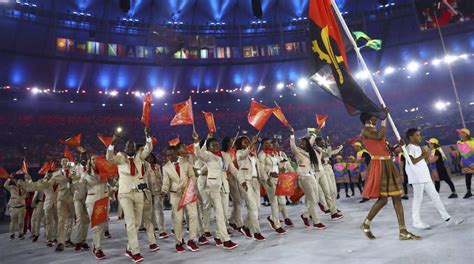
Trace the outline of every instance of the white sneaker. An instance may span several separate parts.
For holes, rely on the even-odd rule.
[[[463,223],[465,221],[462,219],[456,219],[452,217],[447,220],[445,222],[447,226],[458,225]]]
[[[420,221],[421,222],[415,222],[413,223],[413,227],[419,229],[429,229],[430,227],[430,225],[424,223]]]

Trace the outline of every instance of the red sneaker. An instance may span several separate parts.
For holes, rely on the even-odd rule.
[[[75,250],[73,251],[77,253],[82,251],[82,249],[81,244],[76,244],[74,249]]]
[[[37,242],[39,238],[39,236],[34,236],[32,242]]]
[[[239,227],[237,227],[237,225],[232,223],[228,223],[230,224],[228,225],[234,229],[232,230],[239,231]]]
[[[310,226],[308,218],[304,217],[303,213],[301,216],[300,216],[303,221],[304,225],[307,227],[309,227]]]
[[[286,218],[284,221],[285,225],[291,227],[295,226],[294,225],[292,221],[290,220],[292,219]]]
[[[286,234],[288,232],[281,227],[275,230],[277,234],[282,235]]]
[[[242,230],[244,231],[246,237],[251,238],[252,238],[252,236],[250,232],[249,228],[248,228],[244,226],[243,228],[242,226]]]
[[[260,233],[255,233],[253,237],[254,237],[254,240],[259,241],[264,241],[266,240],[264,236]]]
[[[104,236],[104,237],[108,239],[112,238],[111,233],[110,235],[109,231],[105,231]]]
[[[199,248],[194,241],[195,240],[189,240],[187,243],[187,248],[193,252],[195,252],[199,251]]]
[[[325,211],[325,215],[330,215],[331,213],[329,209]]]
[[[13,234],[10,235],[10,240],[13,240],[15,237],[15,235]]]
[[[53,245],[53,241],[48,241],[47,243],[47,247],[52,247]]]
[[[321,223],[317,223],[319,224],[314,224],[313,227],[319,230],[321,230],[326,229],[326,225],[325,225]]]
[[[218,238],[214,237],[214,240],[217,247],[223,246],[222,245],[222,241]]]
[[[203,235],[198,239],[198,243],[201,245],[205,245],[209,243],[208,239]]]
[[[235,243],[230,240],[229,241],[225,241],[224,244],[224,249],[231,250],[232,250],[238,247],[238,244]]]
[[[125,256],[129,257],[129,258],[133,259],[133,256],[131,252],[132,251],[126,250]]]
[[[335,220],[333,221],[341,219],[345,216],[339,213],[336,213],[331,216],[331,220]]]
[[[179,253],[185,253],[186,251],[182,243],[178,243],[180,244],[176,244],[176,252]]]
[[[82,249],[86,251],[90,249],[89,245],[86,243],[82,243],[81,245]]]
[[[95,251],[94,255],[96,260],[102,260],[106,258],[106,256],[103,252],[102,250],[96,250],[98,251],[93,250]]]
[[[170,236],[166,233],[168,232],[163,232],[159,233],[159,239],[165,239],[169,237]]]
[[[274,223],[271,219],[269,215],[267,218],[267,219],[269,223],[272,230],[276,230],[276,228]]]
[[[155,252],[161,249],[160,248],[157,244],[152,244],[150,245],[149,246],[150,252]]]
[[[23,234],[20,234],[18,238],[20,239],[18,240],[24,240],[25,239]]]
[[[232,236],[233,234],[232,230],[228,229],[227,228],[227,232],[229,236]]]
[[[138,263],[143,261],[144,259],[141,255],[140,253],[133,255],[132,260],[134,263]]]
[[[326,210],[322,204],[320,203],[318,203],[318,205],[321,211],[324,213],[326,212]]]
[[[205,232],[204,235],[206,238],[212,238],[212,234],[209,232]]]

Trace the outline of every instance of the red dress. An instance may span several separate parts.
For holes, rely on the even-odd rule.
[[[363,142],[372,158],[369,165],[367,180],[366,180],[363,192],[363,197],[370,199],[378,198],[382,196],[384,197],[391,196],[400,196],[402,193],[402,178],[391,158],[385,143],[385,139],[380,140],[370,139],[363,139]]]

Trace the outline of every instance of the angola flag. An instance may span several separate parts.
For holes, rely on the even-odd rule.
[[[63,144],[73,147],[76,147],[80,145],[81,139],[81,134],[79,134],[64,140],[60,140],[60,143]]]
[[[44,162],[42,166],[38,172],[39,175],[44,175],[50,171],[54,165],[54,162]]]
[[[204,112],[203,110],[203,112],[208,129],[209,133],[216,133],[216,127],[213,113],[211,112]]]
[[[183,102],[175,104],[173,104],[173,108],[176,114],[174,118],[172,120],[170,124],[172,126],[180,125],[193,124],[194,122],[192,106],[192,101],[190,97],[189,99]]]
[[[179,144],[180,142],[179,134],[177,137],[168,141],[169,146],[175,146]]]
[[[258,130],[261,131],[273,113],[273,109],[266,106],[255,101],[251,101],[250,109],[247,117],[250,124]]]
[[[68,159],[70,162],[74,162],[74,158],[71,152],[67,146],[66,146],[64,150],[64,157]]]
[[[97,134],[98,139],[107,147],[112,143],[113,139],[113,137],[107,137],[103,135],[99,134]]]
[[[194,154],[194,144],[191,144],[187,146],[187,150],[189,154]]]
[[[297,178],[297,173],[295,172],[292,172],[288,173],[283,173],[279,175],[277,185],[275,191],[275,195],[278,196],[290,196],[294,195]]]
[[[294,204],[298,203],[300,199],[304,196],[304,193],[302,189],[300,188],[302,187],[297,187],[293,195],[289,197],[290,201]]]
[[[91,228],[106,222],[108,217],[108,204],[109,200],[108,196],[98,200],[94,203],[94,205],[91,218]]]
[[[180,210],[188,204],[190,204],[196,202],[198,198],[195,189],[196,191],[196,188],[194,182],[191,178],[189,178],[187,184],[183,193],[179,201],[178,206],[178,211]]]
[[[273,108],[273,113],[285,127],[289,127],[289,123],[282,111],[280,106],[277,105],[277,106]]]
[[[106,181],[108,178],[118,176],[118,169],[117,165],[112,164],[112,162],[105,160],[107,159],[103,156],[100,156],[96,157],[96,166],[99,172],[99,177],[101,181]]]
[[[387,116],[380,107],[371,101],[352,77],[349,68],[346,53],[348,49],[345,44],[350,42],[348,37],[353,37],[341,33],[342,29],[331,5],[331,0],[310,0],[309,6],[310,30],[311,48],[314,54],[310,65],[311,79],[319,85],[323,89],[344,102],[350,115],[356,115],[365,112],[383,119]]]
[[[0,167],[0,179],[8,179],[9,177],[9,173],[2,167]]]
[[[325,127],[326,121],[328,117],[328,115],[327,114],[323,115],[316,114],[316,122],[319,128],[321,129]]]
[[[143,106],[143,110],[141,118],[141,122],[148,126],[150,125],[150,113],[151,107],[152,97],[151,93],[147,93],[147,94],[144,99]]]

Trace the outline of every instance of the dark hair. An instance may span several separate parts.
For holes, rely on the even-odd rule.
[[[204,139],[199,142],[199,147],[202,148],[203,147],[206,140],[205,141]]]
[[[360,114],[360,121],[363,123],[361,124],[365,124],[368,121],[373,117],[373,115],[365,112],[364,112]]]
[[[410,139],[410,137],[412,137],[415,133],[419,132],[419,129],[415,128],[409,128],[406,132],[406,139]]]
[[[208,140],[207,138],[206,144],[206,148],[210,148],[209,147],[212,142],[217,142],[219,141],[215,138],[209,138]]]
[[[224,137],[222,141],[221,146],[222,151],[226,152],[231,148],[232,138],[230,137]]]
[[[248,137],[246,136],[241,136],[236,140],[235,144],[236,150],[241,150],[243,148],[242,144],[243,140],[247,139],[248,141]]]
[[[273,140],[269,138],[264,138],[260,141],[263,143],[266,141],[268,141],[272,142]]]
[[[151,152],[147,158],[148,160],[148,157],[152,157],[152,164],[157,164],[158,162],[157,157],[152,153]]]
[[[185,145],[183,146],[188,147],[182,142],[181,142],[176,145],[177,149],[181,148],[181,146]]]
[[[140,148],[145,146],[145,144],[141,143],[137,144],[136,145],[136,150],[139,150]]]
[[[168,146],[166,149],[166,151],[177,151],[178,148],[175,146]]]
[[[316,137],[315,142],[315,144],[317,144],[321,142],[322,140],[323,142],[323,138],[321,137]]]
[[[310,142],[309,138],[305,137],[306,138],[302,138],[301,140],[306,142],[306,148],[302,150],[304,150],[309,153],[311,163],[314,165],[319,167],[319,159],[318,161],[317,156],[315,152],[315,151],[311,145]]]

